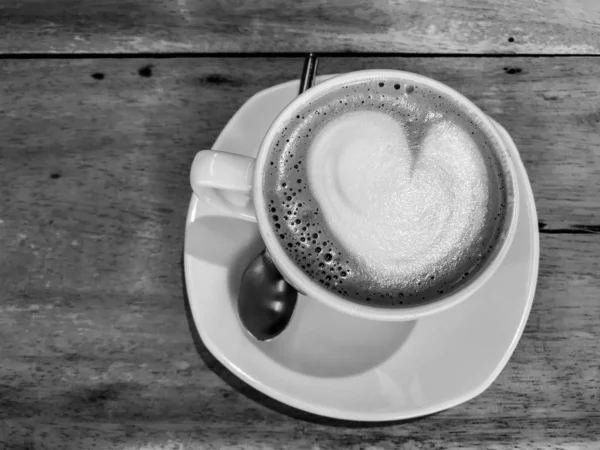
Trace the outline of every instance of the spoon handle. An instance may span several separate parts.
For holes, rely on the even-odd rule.
[[[310,53],[306,58],[304,64],[302,75],[300,80],[299,95],[308,89],[313,86],[316,76],[317,69],[318,63],[318,58],[315,53]]]

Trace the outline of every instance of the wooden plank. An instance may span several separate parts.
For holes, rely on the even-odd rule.
[[[136,258],[162,261],[147,266],[147,276],[160,279],[158,294],[139,286],[138,278],[127,273],[125,260],[117,266],[127,274],[119,281],[130,285],[108,295],[50,288],[46,295],[37,280],[27,294],[15,292],[2,308],[2,338],[0,380],[0,437],[15,448],[17,443],[46,442],[51,449],[70,442],[76,448],[88,448],[92,442],[99,448],[180,448],[219,448],[226,445],[235,448],[362,448],[396,449],[400,443],[416,449],[427,448],[549,448],[558,449],[591,448],[598,436],[600,374],[596,357],[600,351],[598,236],[543,236],[540,278],[537,295],[526,331],[507,367],[487,391],[472,401],[445,412],[412,422],[368,427],[311,416],[267,399],[228,373],[198,342],[199,357],[186,324],[185,304],[181,296],[180,237],[174,233],[159,253],[142,238],[135,248],[125,249],[138,254]],[[84,245],[70,251],[92,258],[96,257]],[[113,281],[100,269],[100,277]],[[76,258],[60,254],[63,260]]]
[[[236,0],[121,0],[24,0],[17,2],[4,2],[0,10],[0,53],[65,53],[210,52],[393,52],[416,53],[530,53],[553,54],[598,54],[600,49],[600,4],[595,0],[502,1],[484,0],[475,3],[469,0],[434,2],[426,0],[393,0],[374,2],[332,0],[325,2],[314,0],[300,2],[269,0],[250,1]]]
[[[395,425],[361,426],[309,416],[264,398],[223,369],[191,335],[184,297],[181,260],[186,209],[189,200],[188,169],[196,150],[209,147],[234,110],[259,89],[299,76],[302,59],[204,59],[161,60],[86,60],[4,61],[0,67],[3,90],[0,155],[0,441],[14,448],[45,444],[50,448],[142,448],[146,446],[212,448],[229,447],[381,448],[492,447],[497,448],[590,448],[600,439],[597,424],[600,419],[600,370],[596,359],[600,349],[600,287],[599,234],[542,234],[540,278],[534,306],[523,337],[511,361],[491,388],[471,402],[427,418]],[[347,60],[322,60],[321,73],[372,67],[404,68],[435,77],[463,92],[508,128],[519,145],[533,184],[540,218],[549,228],[577,232],[575,225],[597,226],[599,168],[597,109],[588,112],[583,104],[598,105],[595,58],[431,58]]]
[[[4,110],[11,119],[1,122],[7,177],[31,177],[52,187],[60,198],[74,194],[71,178],[52,181],[38,179],[40,167],[46,167],[46,178],[54,170],[77,174],[82,163],[90,180],[98,179],[93,191],[119,190],[118,180],[105,181],[104,176],[114,177],[109,163],[133,165],[137,159],[157,170],[170,171],[161,178],[181,176],[196,150],[209,146],[232,114],[251,94],[271,84],[298,77],[302,63],[300,59],[288,58],[280,61],[267,60],[263,70],[261,59],[244,60],[188,59],[164,60],[5,61],[0,75],[5,82]],[[409,70],[436,78],[462,92],[507,128],[516,142],[531,178],[541,220],[551,228],[579,225],[597,225],[596,213],[600,205],[600,143],[597,138],[600,127],[600,88],[597,82],[598,63],[595,58],[511,58],[333,58],[320,61],[320,74],[379,67]],[[22,168],[20,160],[8,155],[37,149],[41,154]],[[179,160],[176,167],[166,166],[157,161],[167,147]],[[30,190],[21,190],[16,198],[23,202],[33,201]],[[106,168],[101,175],[94,171],[98,161]],[[159,186],[149,184],[149,193],[160,194]],[[132,152],[137,153],[130,161],[118,162]],[[44,136],[31,131],[43,130]],[[86,147],[85,159],[80,153]],[[96,200],[90,194],[86,201]],[[140,210],[143,205],[130,206]]]

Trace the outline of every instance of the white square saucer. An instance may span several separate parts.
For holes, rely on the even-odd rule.
[[[471,297],[449,310],[412,322],[375,322],[348,316],[305,296],[300,296],[290,326],[277,338],[269,342],[258,342],[241,326],[236,307],[240,279],[245,267],[264,247],[256,224],[232,218],[192,195],[187,218],[184,255],[185,277],[190,306],[197,330],[208,350],[226,367],[242,380],[272,398],[307,412],[339,419],[366,421],[382,421],[408,419],[437,412],[470,400],[488,388],[504,368],[519,341],[531,308],[538,276],[539,240],[537,217],[531,186],[515,145],[504,128],[494,122],[511,149],[516,164],[521,195],[518,227],[512,246],[502,265],[489,281]],[[241,107],[223,130],[214,145],[214,149],[255,156],[263,135],[278,113],[297,95],[299,81],[295,80],[259,92]]]

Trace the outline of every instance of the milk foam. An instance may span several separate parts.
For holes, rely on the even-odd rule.
[[[502,208],[507,196],[500,160],[495,156],[494,145],[473,117],[444,93],[414,83],[383,79],[362,81],[340,87],[301,107],[284,125],[270,150],[263,186],[271,226],[282,247],[296,266],[317,283],[351,301],[393,308],[426,303],[449,293],[472,280],[496,251],[506,217]]]
[[[385,113],[373,111],[357,111],[336,118],[320,131],[311,144],[307,156],[307,171],[310,188],[321,209],[324,220],[346,249],[362,262],[361,268],[382,288],[396,287],[399,279],[417,278],[429,273],[440,272],[442,265],[459,258],[465,249],[470,249],[479,236],[484,225],[488,190],[485,164],[476,144],[462,128],[450,121],[433,124],[419,148],[412,148],[402,124]]]

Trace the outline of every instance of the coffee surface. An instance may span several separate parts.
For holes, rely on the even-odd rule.
[[[270,152],[263,186],[272,226],[282,246],[298,267],[326,288],[358,303],[389,307],[413,306],[437,299],[470,282],[498,248],[495,244],[501,237],[507,193],[501,167],[490,140],[476,123],[454,100],[431,88],[400,80],[378,79],[341,86],[306,105],[285,126]]]

